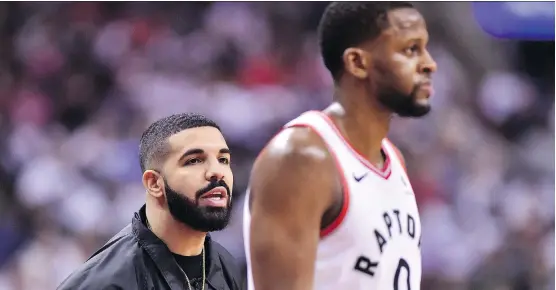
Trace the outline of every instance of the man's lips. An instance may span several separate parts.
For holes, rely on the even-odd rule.
[[[432,96],[434,94],[434,90],[433,86],[431,82],[424,82],[419,85],[419,89],[426,92],[428,96]]]
[[[220,186],[219,186],[201,195],[200,198],[209,198],[216,197],[227,198],[228,196],[227,190],[224,187]]]

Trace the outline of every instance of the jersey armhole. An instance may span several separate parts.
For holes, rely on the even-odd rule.
[[[320,232],[320,238],[322,239],[334,232],[342,223],[346,216],[349,208],[350,198],[349,189],[347,179],[343,170],[339,162],[340,162],[338,158],[334,152],[332,152],[329,147],[329,152],[334,158],[335,167],[338,172],[341,184],[342,201],[341,209],[338,215],[333,219],[331,223],[324,227]]]

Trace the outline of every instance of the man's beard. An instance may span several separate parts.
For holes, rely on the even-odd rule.
[[[397,115],[401,117],[421,117],[426,115],[431,109],[430,105],[422,105],[417,102],[417,95],[420,89],[418,85],[416,85],[410,94],[405,94],[398,91],[394,89],[383,89],[378,95],[378,99],[381,104],[390,110]]]
[[[185,224],[195,230],[202,232],[206,232],[219,231],[225,228],[228,224],[231,216],[232,208],[232,197],[228,185],[222,180],[218,181],[215,179],[211,180],[210,184],[204,188],[196,192],[195,197],[195,201],[177,192],[170,187],[164,178],[167,203],[171,214],[177,220]],[[200,196],[213,189],[220,186],[224,187],[227,191],[228,203],[228,207],[221,207],[199,206],[198,203]]]

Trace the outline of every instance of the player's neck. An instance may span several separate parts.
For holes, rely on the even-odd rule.
[[[365,95],[357,96],[358,92],[352,92],[344,90],[337,90],[337,96],[336,101],[325,110],[335,121],[342,133],[355,149],[366,157],[371,162],[376,165],[381,165],[383,161],[382,152],[381,154],[382,141],[388,134],[391,117],[391,113],[383,111],[378,105],[370,103],[373,100]]]
[[[149,202],[147,202],[146,211],[146,216],[152,232],[165,243],[171,252],[183,256],[190,256],[199,255],[202,251],[206,235],[206,233],[194,230],[181,222],[174,219],[167,209],[153,205],[149,206]]]

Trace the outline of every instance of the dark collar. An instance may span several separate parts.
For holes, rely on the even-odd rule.
[[[152,231],[147,228],[146,221],[145,204],[138,212],[136,212],[132,221],[132,231],[141,248],[145,250],[154,262],[171,289],[182,289],[185,281],[184,273],[180,269],[171,252],[163,241],[158,238]],[[213,251],[211,236],[207,234],[205,241],[207,276],[207,283],[215,289],[224,289],[225,285],[220,282],[224,279],[213,279],[218,275],[222,275],[222,266],[217,251]]]

